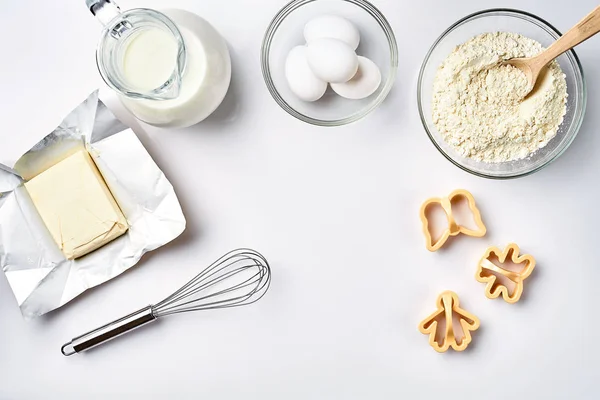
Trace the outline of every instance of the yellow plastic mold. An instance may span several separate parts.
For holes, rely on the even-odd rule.
[[[445,244],[449,237],[461,234],[474,237],[483,237],[486,233],[486,228],[482,220],[480,212],[476,205],[474,197],[469,191],[462,189],[454,190],[448,197],[441,198],[437,197],[426,200],[421,207],[420,212],[420,216],[422,223],[423,232],[426,238],[426,246],[428,250],[433,252],[438,250]],[[433,241],[430,229],[430,222],[428,218],[428,208],[434,204],[439,204],[443,209],[447,217],[448,222],[448,226],[437,241]],[[456,221],[453,215],[452,206],[454,200],[462,198],[467,200],[469,209],[472,213],[473,219],[477,229],[472,229],[459,225]]]
[[[477,281],[482,283],[486,283],[485,294],[489,299],[493,299],[497,298],[502,294],[503,299],[510,304],[518,302],[523,292],[523,282],[532,272],[536,264],[534,257],[528,254],[520,255],[520,250],[518,245],[514,243],[510,243],[503,251],[496,247],[491,247],[487,249],[484,255],[479,262],[478,268],[475,276]],[[520,271],[515,271],[503,268],[507,261],[521,267]],[[512,291],[503,283],[497,278],[500,276],[509,280],[515,285]]]
[[[459,307],[459,300],[457,294],[451,291],[445,291],[438,297],[437,301],[438,309],[419,324],[419,331],[424,334],[429,334],[429,344],[439,353],[445,352],[451,347],[456,351],[461,351],[465,350],[472,340],[470,332],[478,329],[480,325],[479,319],[475,316]],[[457,335],[455,330],[453,320],[457,317],[462,331],[462,335]],[[444,332],[438,332],[438,329],[444,329]]]

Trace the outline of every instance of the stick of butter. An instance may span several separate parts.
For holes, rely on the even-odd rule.
[[[75,259],[83,256],[101,247],[125,233],[128,229],[127,221],[90,156],[86,150],[81,150],[38,175],[24,184],[47,228],[67,259]]]

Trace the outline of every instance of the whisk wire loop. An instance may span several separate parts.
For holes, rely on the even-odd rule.
[[[217,260],[179,289],[162,301],[152,307],[155,316],[160,317],[177,313],[192,311],[234,307],[253,303],[262,297],[270,285],[271,275],[270,267],[266,259],[258,252],[248,249],[237,249],[226,254]]]

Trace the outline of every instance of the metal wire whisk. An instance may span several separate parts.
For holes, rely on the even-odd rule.
[[[146,307],[129,315],[73,339],[61,347],[61,352],[66,356],[82,352],[155,320],[168,315],[192,311],[227,308],[251,304],[259,300],[269,288],[271,279],[271,271],[267,260],[259,253],[250,249],[237,249],[226,254],[214,262],[182,287],[157,304]]]

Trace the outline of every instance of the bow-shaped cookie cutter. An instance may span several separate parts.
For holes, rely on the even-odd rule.
[[[479,319],[475,316],[459,307],[459,300],[457,294],[451,291],[445,291],[438,297],[437,301],[438,309],[419,324],[419,331],[424,334],[429,334],[429,344],[439,353],[445,352],[451,347],[456,351],[461,351],[465,350],[472,340],[470,332],[478,329],[480,325]],[[458,316],[463,335],[462,338],[457,338],[454,330],[453,317],[454,312]],[[436,340],[438,325],[438,323],[444,319],[445,330],[442,344]]]
[[[437,197],[426,200],[421,207],[420,212],[420,217],[422,222],[423,232],[426,238],[426,246],[429,251],[435,252],[444,245],[449,237],[461,234],[474,237],[483,237],[486,233],[486,228],[482,220],[480,212],[476,205],[474,197],[469,191],[462,189],[454,190],[448,197],[441,198]],[[429,220],[427,215],[428,207],[433,204],[438,204],[443,208],[448,220],[448,227],[437,241],[433,241],[432,236],[429,230]],[[463,198],[468,201],[468,205],[473,215],[473,219],[477,227],[476,229],[470,229],[460,225],[456,221],[453,215],[452,208],[452,201],[456,198]]]
[[[516,303],[521,297],[523,290],[523,282],[532,272],[536,264],[534,257],[528,254],[520,255],[520,249],[518,245],[514,243],[509,243],[503,252],[498,247],[491,247],[487,249],[484,255],[479,262],[478,268],[475,276],[476,280],[482,283],[486,283],[485,294],[489,299],[493,299],[497,298],[502,294],[503,299],[509,303]],[[507,270],[491,261],[496,258],[499,264],[503,264],[508,260],[517,265],[524,264],[523,269],[519,272]],[[514,290],[512,294],[509,293],[509,289],[503,284],[498,282],[496,274],[506,277],[515,284]]]

